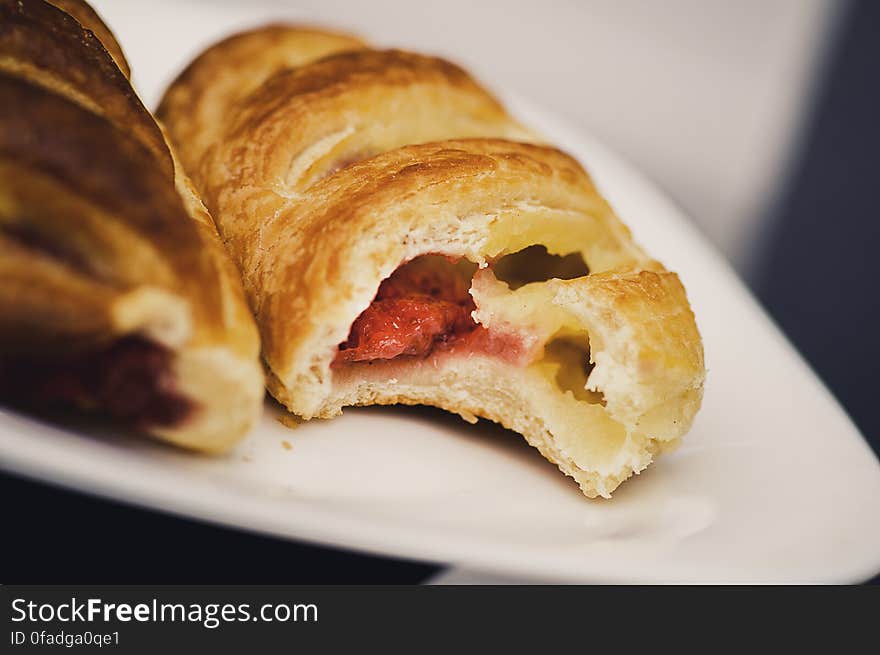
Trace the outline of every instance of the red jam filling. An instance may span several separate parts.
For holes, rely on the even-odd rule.
[[[332,365],[336,367],[350,363],[389,360],[401,357],[424,358],[437,352],[476,353],[490,354],[517,363],[528,355],[522,339],[515,335],[495,333],[476,323],[471,314],[476,308],[469,290],[475,266],[437,255],[425,255],[404,264],[382,283],[373,302],[353,323],[347,340],[341,344]]]
[[[478,326],[471,316],[475,306],[469,292],[469,278],[461,274],[451,262],[439,257],[427,257],[416,260],[400,267],[387,279],[383,281],[373,302],[353,323],[347,341],[342,344],[333,364],[389,359],[401,356],[424,357],[437,347],[451,342],[477,330]]]
[[[91,407],[109,416],[142,429],[157,427],[174,427],[183,423],[194,409],[193,403],[177,392],[172,367],[173,354],[161,345],[137,336],[130,335],[100,350],[50,358],[20,356],[13,358],[0,357],[0,400],[8,399],[19,404],[49,408]]]

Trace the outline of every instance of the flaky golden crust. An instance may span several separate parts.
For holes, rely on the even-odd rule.
[[[157,111],[159,119],[173,127],[175,140],[188,145],[181,152],[186,169],[192,171],[206,148],[219,138],[218,131],[231,108],[276,72],[301,65],[332,53],[364,47],[364,42],[352,35],[313,29],[308,27],[276,24],[236,34],[213,45],[198,56],[177,78],[166,93]]]
[[[258,363],[259,340],[234,268],[221,244],[211,220],[174,160],[162,133],[99,41],[76,21],[46,2],[0,3],[4,18],[0,32],[0,250],[0,355],[20,357],[82,350],[87,354],[127,335],[142,335],[172,351],[176,388],[199,408],[183,424],[151,426],[151,433],[190,447],[207,450],[223,448],[242,435],[259,414],[263,382]]]
[[[553,148],[510,140],[531,138],[494,99],[459,68],[440,60],[402,52],[361,50],[330,56],[274,75],[230,104],[213,107],[214,124],[202,127],[167,116],[171,137],[191,159],[194,179],[240,269],[262,336],[271,394],[303,418],[335,416],[347,404],[433,404],[471,419],[481,415],[518,431],[579,484],[587,496],[608,495],[623,480],[647,466],[655,454],[671,447],[688,430],[701,401],[704,371],[701,339],[679,279],[641,251],[577,161]],[[480,265],[471,285],[476,321],[488,330],[539,343],[533,359],[517,362],[480,352],[458,352],[336,366],[333,362],[354,321],[370,304],[380,283],[401,265],[427,253],[466,259]],[[554,254],[580,253],[591,274],[571,280],[552,279],[513,289],[494,277],[495,261],[538,243]],[[237,62],[229,59],[225,85],[243,75]],[[586,360],[552,355],[556,347],[582,353]],[[169,97],[187,94],[187,81],[179,80],[169,91]],[[563,386],[580,374],[580,389]]]
[[[54,5],[73,17],[84,27],[92,32],[107,50],[126,78],[130,78],[130,69],[121,47],[113,34],[94,9],[82,0],[50,0],[50,4]]]
[[[277,73],[230,112],[218,139],[191,169],[210,206],[220,208],[229,194],[248,187],[260,194],[270,192],[284,198],[292,198],[326,176],[348,164],[403,145],[452,137],[486,136],[521,137],[528,133],[511,119],[497,101],[457,67],[440,59],[396,51],[358,51],[329,56],[307,66]],[[221,225],[225,238],[237,238],[234,229],[225,222]]]
[[[17,76],[26,78],[84,106],[92,112],[104,116],[122,130],[131,132],[150,149],[169,174],[173,171],[171,156],[158,126],[140,101],[128,80],[97,36],[62,10],[46,2],[3,0],[0,4],[0,69]]]

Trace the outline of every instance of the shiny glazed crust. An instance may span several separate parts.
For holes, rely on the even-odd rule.
[[[502,107],[461,69],[440,60],[402,52],[361,50],[328,56],[297,68],[281,71],[213,115],[224,118],[207,128],[211,146],[165,114],[172,138],[191,160],[194,179],[240,269],[261,331],[271,393],[292,411],[306,418],[335,416],[346,405],[406,403],[436,405],[467,418],[486,417],[515,430],[579,483],[586,496],[609,495],[620,482],[649,464],[656,453],[671,448],[688,429],[701,402],[704,373],[702,345],[681,281],[641,251],[576,160],[553,148],[508,139],[538,140],[507,116]],[[589,401],[580,401],[557,384],[557,364],[543,357],[525,366],[475,352],[330,367],[353,321],[371,302],[380,283],[402,264],[426,253],[463,257],[483,267],[474,278],[475,318],[490,329],[538,338],[547,345],[560,333],[589,337]],[[548,280],[513,291],[492,275],[495,260],[538,243],[554,254],[581,253],[591,275],[571,280]],[[170,88],[168,98],[186,94],[186,79]],[[229,61],[225,84],[239,75],[235,61]]]
[[[195,449],[211,451],[228,448],[254,423],[261,409],[263,378],[258,359],[259,339],[234,266],[225,251],[211,219],[167,145],[161,130],[145,108],[109,52],[124,64],[120,48],[102,23],[83,25],[98,18],[83,2],[54,3],[79,8],[78,19],[41,0],[0,1],[0,205],[0,355],[51,357],[53,352],[91,351],[128,335],[141,335],[171,350],[175,389],[195,405],[194,413],[180,425],[147,428],[153,435]],[[95,34],[112,41],[107,49]]]

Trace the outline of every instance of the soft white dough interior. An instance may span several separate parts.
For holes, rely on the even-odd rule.
[[[526,435],[528,440],[589,491],[605,495],[603,477],[643,469],[653,454],[644,448],[626,448],[632,438],[624,426],[609,416],[602,391],[590,387],[590,335],[574,314],[555,300],[555,289],[562,279],[576,279],[590,274],[580,253],[555,254],[543,245],[531,244],[481,267],[457,267],[473,273],[469,290],[476,308],[471,317],[488,332],[521,342],[526,356],[515,362],[503,353],[470,348],[435,350],[423,357],[400,357],[348,363],[334,371],[334,384],[343,405],[397,403],[436,405],[458,413],[470,421],[481,415]]]

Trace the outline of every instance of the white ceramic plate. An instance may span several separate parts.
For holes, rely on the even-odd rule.
[[[709,372],[703,408],[682,447],[618,489],[611,501],[591,501],[517,436],[484,422],[474,426],[438,411],[401,408],[350,409],[339,419],[287,428],[278,421],[279,412],[270,404],[260,425],[237,450],[225,458],[202,458],[109,429],[83,424],[67,430],[0,409],[0,465],[4,469],[119,500],[261,532],[378,553],[453,563],[516,578],[567,581],[859,581],[880,570],[880,466],[854,426],[716,253],[677,210],[634,170],[593,140],[523,102],[511,101],[512,110],[582,160],[642,245],[683,277],[704,338]],[[191,53],[192,41],[170,36],[162,49]],[[135,72],[143,63],[148,79],[161,79],[147,60],[131,56]],[[144,93],[151,101],[158,95],[157,85]]]

